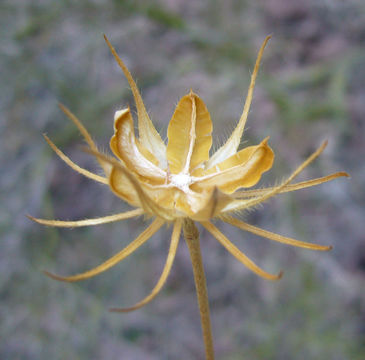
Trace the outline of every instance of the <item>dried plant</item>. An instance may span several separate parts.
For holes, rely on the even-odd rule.
[[[263,52],[270,37],[266,38],[259,51],[241,118],[226,143],[210,156],[212,125],[210,115],[203,101],[192,90],[179,101],[168,127],[168,142],[166,146],[150,119],[136,85],[129,71],[105,36],[106,42],[128,81],[134,96],[138,115],[138,139],[135,135],[133,119],[129,108],[117,111],[114,120],[114,133],[110,142],[110,147],[115,157],[101,153],[84,126],[68,109],[60,105],[61,110],[74,122],[88,144],[86,151],[95,156],[106,176],[100,176],[77,165],[68,157],[44,134],[46,141],[61,159],[74,170],[91,179],[109,186],[115,194],[136,209],[126,212],[99,218],[71,221],[48,220],[31,217],[29,218],[43,225],[62,227],[80,227],[114,222],[142,215],[153,219],[152,223],[133,241],[121,251],[94,269],[72,276],[61,276],[46,272],[53,279],[70,282],[87,279],[107,270],[131,254],[143,244],[166,223],[173,223],[170,248],[161,276],[149,295],[133,306],[126,308],[113,308],[112,311],[125,312],[137,309],[147,304],[158,294],[165,283],[173,264],[182,230],[191,256],[207,359],[214,359],[214,353],[206,283],[199,242],[199,234],[194,222],[199,222],[206,229],[236,258],[252,271],[265,279],[278,280],[283,273],[270,274],[259,267],[233,244],[227,238],[210,220],[219,219],[238,228],[281,243],[314,250],[330,250],[330,246],[317,245],[282,236],[245,223],[232,215],[242,210],[251,208],[280,193],[289,192],[324,183],[349,174],[340,171],[324,177],[291,184],[295,177],[314,160],[319,156],[326,146],[326,141],[310,156],[282,183],[274,187],[247,190],[258,183],[263,173],[270,169],[275,158],[267,138],[257,145],[238,150],[251,103],[254,86]]]

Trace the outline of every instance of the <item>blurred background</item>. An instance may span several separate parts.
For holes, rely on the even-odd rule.
[[[134,1],[110,0],[52,1],[2,0],[0,6],[0,132],[1,190],[0,215],[0,359],[204,359],[204,353],[190,261],[185,242],[181,241],[176,260],[167,284],[157,299],[141,310],[128,314],[109,313],[108,306],[130,306],[149,293],[159,277],[168,250],[171,228],[160,231],[134,254],[111,270],[87,281],[73,284],[60,283],[43,276],[44,269],[65,275],[81,272],[98,265],[133,240],[146,226],[142,218],[106,225],[68,230],[43,227],[28,220],[25,215],[69,220],[107,215],[129,209],[106,188],[72,171],[50,150],[42,136],[44,132],[77,163],[93,171],[100,171],[94,160],[80,151],[83,140],[75,127],[58,109],[57,103],[62,102],[80,118],[102,148],[106,150],[112,133],[114,112],[127,104],[134,105],[128,85],[104,42],[102,33],[107,35],[136,78],[153,121],[165,136],[168,122],[180,97],[192,88],[206,103],[213,119],[215,148],[226,139],[240,116],[257,52],[266,35],[273,35],[264,55],[243,144],[254,145],[268,135],[276,156],[273,170],[263,176],[260,186],[275,184],[286,176],[326,138],[330,142],[323,155],[302,174],[299,180],[323,176],[339,170],[350,172],[352,179],[339,179],[319,187],[281,195],[243,216],[247,222],[271,231],[306,241],[335,246],[330,253],[316,253],[275,243],[217,222],[217,226],[242,250],[269,272],[284,270],[283,280],[274,283],[258,278],[232,257],[206,231],[201,231],[202,250],[206,269],[217,359],[352,359],[365,359],[365,201],[364,197],[365,163],[364,121],[365,113],[365,2],[352,0],[188,1],[184,0]]]

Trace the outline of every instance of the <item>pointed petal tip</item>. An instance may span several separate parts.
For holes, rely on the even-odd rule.
[[[321,154],[324,151],[328,144],[328,140],[326,138],[317,149],[311,156],[313,156],[318,157],[320,153]]]
[[[279,281],[283,276],[284,273],[281,269],[277,275],[269,274],[271,276],[261,276],[268,280],[273,281]]]
[[[42,135],[48,144],[53,150],[54,148],[53,143],[47,135],[48,134],[44,133]]]
[[[49,226],[53,226],[54,225],[46,224],[47,220],[36,218],[28,214],[25,216],[30,220],[36,223],[43,225]]]
[[[339,176],[350,178],[351,178],[351,175],[349,173],[345,172],[339,172]]]
[[[104,33],[103,35],[104,39],[111,52],[116,59],[117,57],[117,55],[113,46],[110,42],[108,38]]]
[[[333,248],[333,246],[329,245],[330,246],[318,245],[317,245],[315,249],[315,250],[320,251],[331,251]]]
[[[67,114],[69,110],[68,109],[63,103],[59,102],[57,103],[59,104],[57,104],[60,110],[66,114]]]
[[[69,277],[60,276],[52,273],[46,270],[42,270],[43,274],[55,280],[63,282],[74,282],[83,279],[72,279],[72,277],[69,278]]]
[[[272,37],[272,35],[267,35],[269,36],[266,36],[262,44],[261,49],[262,50],[265,48],[268,42]]]
[[[67,280],[63,277],[56,275],[46,270],[42,270],[43,274],[55,280],[67,282]]]
[[[38,221],[38,219],[28,214],[24,215],[30,220],[31,220],[38,223],[37,219]]]
[[[187,96],[192,97],[196,97],[197,95],[193,90],[191,87],[190,90],[186,93],[187,94],[182,97]]]
[[[108,308],[109,312],[118,313],[124,313],[132,311],[134,309],[124,308],[109,308],[109,310]]]
[[[119,110],[117,110],[114,115],[114,121],[116,121],[122,116],[128,113],[130,113],[130,107],[128,106],[129,107]]]

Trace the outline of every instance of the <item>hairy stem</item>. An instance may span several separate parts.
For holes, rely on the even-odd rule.
[[[214,360],[214,354],[213,341],[211,327],[209,306],[207,288],[200,247],[199,238],[199,233],[193,221],[189,219],[184,219],[183,228],[184,237],[188,246],[192,263],[198,302],[205,348],[206,358],[208,360]]]

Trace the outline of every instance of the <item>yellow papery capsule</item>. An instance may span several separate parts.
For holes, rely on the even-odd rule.
[[[149,303],[160,291],[168,278],[177,250],[182,229],[191,254],[197,291],[207,357],[213,360],[213,351],[205,279],[201,259],[198,235],[194,222],[199,222],[238,260],[254,273],[266,279],[277,280],[283,273],[271,274],[263,270],[228,240],[210,220],[218,219],[245,231],[285,244],[313,250],[331,250],[330,246],[310,244],[254,227],[232,216],[235,212],[253,207],[280,193],[297,190],[331,181],[339,177],[348,177],[347,172],[338,172],[327,176],[296,183],[291,183],[299,173],[320,155],[326,146],[326,141],[278,186],[259,189],[248,189],[258,183],[263,174],[273,166],[274,153],[268,144],[268,137],[257,145],[238,150],[251,104],[254,86],[264,49],[270,37],[265,38],[258,55],[241,117],[227,142],[214,153],[210,154],[213,127],[209,112],[202,99],[191,91],[179,101],[168,127],[167,134],[168,142],[166,146],[149,117],[139,91],[131,74],[106,37],[106,41],[129,83],[136,103],[138,122],[138,138],[134,131],[134,122],[129,107],[116,111],[114,119],[114,133],[110,141],[110,148],[115,157],[101,153],[84,126],[65,106],[60,105],[61,110],[74,122],[89,146],[85,151],[95,156],[103,170],[104,176],[95,174],[77,165],[46,136],[46,141],[61,159],[74,170],[91,179],[109,186],[114,194],[136,209],[126,212],[97,218],[70,221],[39,219],[29,216],[31,220],[47,226],[68,227],[88,226],[119,221],[142,215],[154,220],[141,234],[121,251],[93,269],[73,276],[60,276],[45,272],[49,276],[58,280],[72,282],[87,279],[107,270],[131,254],[143,244],[166,223],[172,223],[171,244],[161,276],[156,285],[148,296],[131,307],[111,309],[120,312],[132,311]]]

